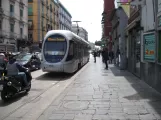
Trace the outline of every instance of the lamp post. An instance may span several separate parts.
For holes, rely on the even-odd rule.
[[[72,22],[76,22],[77,26],[77,36],[79,33],[79,29],[78,22],[82,22],[80,21],[74,21]]]

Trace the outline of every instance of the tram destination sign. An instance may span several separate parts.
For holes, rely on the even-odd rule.
[[[50,37],[46,40],[51,41],[65,41],[65,38],[55,37]]]

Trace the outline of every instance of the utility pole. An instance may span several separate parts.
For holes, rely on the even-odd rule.
[[[74,21],[72,22],[76,22],[77,26],[77,36],[79,33],[79,29],[78,22],[82,22],[80,21]]]

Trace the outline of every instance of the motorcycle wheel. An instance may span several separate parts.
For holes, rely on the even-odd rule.
[[[26,93],[28,93],[30,91],[31,87],[31,82],[28,89],[26,89]]]
[[[10,97],[9,96],[7,92],[8,91],[3,91],[5,90],[1,91],[1,99],[4,101],[8,101]]]

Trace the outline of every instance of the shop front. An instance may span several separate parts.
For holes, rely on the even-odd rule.
[[[137,76],[140,77],[141,63],[141,54],[140,56],[141,52],[141,32],[136,30],[136,28],[135,28],[131,30],[129,35],[129,39],[130,37],[128,44],[129,42],[129,46],[128,49],[129,47],[128,51],[129,49],[128,54],[128,70]]]

